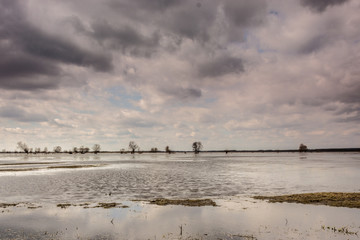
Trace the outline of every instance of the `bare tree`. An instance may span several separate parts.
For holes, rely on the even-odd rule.
[[[307,146],[302,143],[301,143],[299,147],[299,152],[304,152],[308,151],[308,150]]]
[[[29,153],[29,149],[30,150],[26,143],[24,143],[20,141],[20,142],[17,143],[17,148],[18,148],[22,151],[26,153]]]
[[[193,151],[194,149],[195,154],[198,154],[203,147],[201,142],[194,142],[192,145]]]
[[[55,146],[53,150],[55,153],[61,153],[62,148],[60,147],[62,146]]]
[[[152,147],[150,151],[153,152],[158,152],[158,148],[154,147],[153,149]]]
[[[92,148],[95,154],[97,154],[99,151],[100,153],[101,147],[99,144],[94,144],[94,146]]]
[[[136,149],[140,148],[139,147],[134,141],[130,141],[129,144],[129,149],[130,149],[132,154],[134,154]]]
[[[43,153],[47,153],[46,154],[48,153],[48,148],[46,146],[43,151]]]

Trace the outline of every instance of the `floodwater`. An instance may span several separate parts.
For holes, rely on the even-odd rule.
[[[21,203],[16,206],[0,209],[0,239],[7,239],[358,239],[360,235],[360,209],[281,203],[270,203],[250,198],[256,195],[274,195],[313,192],[360,192],[360,153],[234,153],[166,154],[157,154],[75,154],[43,154],[31,155],[0,154],[0,203]],[[156,198],[184,199],[207,198],[213,199],[219,206],[213,207],[155,206],[147,202]],[[108,203],[117,202],[129,208],[93,208],[97,203]],[[67,202],[74,205],[64,209],[56,206]],[[348,234],[333,229],[346,228]]]

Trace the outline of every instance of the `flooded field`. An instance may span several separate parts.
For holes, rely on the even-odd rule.
[[[251,198],[258,195],[267,196],[299,193],[320,192],[360,192],[360,153],[234,153],[228,154],[202,153],[198,155],[178,153],[169,155],[161,153],[157,154],[87,154],[83,155],[49,154],[44,155],[0,154],[0,239],[7,239],[359,239],[360,229],[360,209],[288,203],[271,203]],[[184,199],[210,199],[215,202],[216,206],[155,205],[150,203],[159,198],[175,200]]]

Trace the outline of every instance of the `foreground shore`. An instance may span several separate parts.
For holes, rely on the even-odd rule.
[[[358,233],[360,229],[360,209],[352,208],[356,205],[343,206],[348,201],[359,200],[359,193],[312,193],[310,194],[303,194],[267,197],[259,196],[253,198],[237,197],[222,199],[161,199],[128,201],[108,203],[60,203],[56,204],[26,203],[0,203],[0,239],[7,239],[358,239]],[[324,206],[326,205],[334,205],[342,207]]]

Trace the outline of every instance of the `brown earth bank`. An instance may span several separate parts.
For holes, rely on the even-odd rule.
[[[294,194],[290,195],[270,196],[254,196],[253,199],[267,200],[272,203],[278,202],[283,203],[281,202],[295,203],[308,204],[325,205],[337,207],[360,208],[360,193],[355,192],[351,193],[337,192],[320,192],[318,193],[312,193]]]

